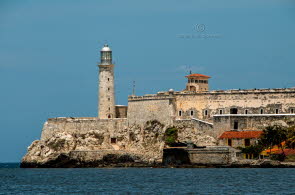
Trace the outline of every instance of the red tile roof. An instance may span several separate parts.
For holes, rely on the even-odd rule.
[[[282,154],[282,150],[278,148],[273,148],[270,150],[271,149],[267,149],[263,151],[262,152],[261,154],[265,155],[269,155],[271,151],[272,154]],[[293,149],[284,149],[285,156],[286,155],[295,155],[295,150]]]
[[[286,154],[287,156],[290,155],[295,155],[295,150],[293,149],[284,149],[285,156]],[[278,150],[273,153],[277,154],[282,154],[283,153],[282,150]]]
[[[262,133],[262,131],[252,131],[248,130],[250,131],[227,131],[222,134],[219,138],[220,139],[229,139],[233,138],[242,139],[255,138],[259,138]]]
[[[199,77],[210,78],[212,77],[201,74],[191,74],[186,76],[187,78],[190,77]]]

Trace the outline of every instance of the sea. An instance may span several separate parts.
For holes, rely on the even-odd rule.
[[[19,163],[2,163],[0,166],[0,194],[295,194],[295,169],[290,168],[49,168],[36,168],[32,169],[28,168],[19,168]]]

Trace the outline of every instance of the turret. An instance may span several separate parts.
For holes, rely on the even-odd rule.
[[[186,90],[189,91],[198,92],[202,92],[209,91],[209,88],[208,79],[212,77],[210,77],[205,75],[199,74],[191,74],[186,76],[186,77],[188,80],[188,81],[186,85]]]

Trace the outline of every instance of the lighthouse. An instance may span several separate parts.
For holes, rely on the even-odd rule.
[[[101,119],[108,119],[115,118],[116,116],[115,105],[115,101],[114,80],[114,65],[112,62],[112,51],[106,43],[102,49],[101,48],[100,54],[101,56],[99,66],[98,64],[99,70],[99,82],[98,86],[99,90],[98,101],[98,117]]]

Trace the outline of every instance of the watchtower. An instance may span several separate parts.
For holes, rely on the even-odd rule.
[[[186,89],[187,91],[202,92],[209,91],[209,88],[208,79],[212,77],[200,74],[191,74],[186,76],[186,77],[188,80],[188,81],[186,85]]]
[[[99,83],[98,110],[98,115],[100,119],[116,118],[115,104],[115,100],[114,81],[114,65],[112,62],[112,51],[109,46],[105,44],[100,53],[101,55],[101,60],[99,66],[98,64],[99,70]]]

